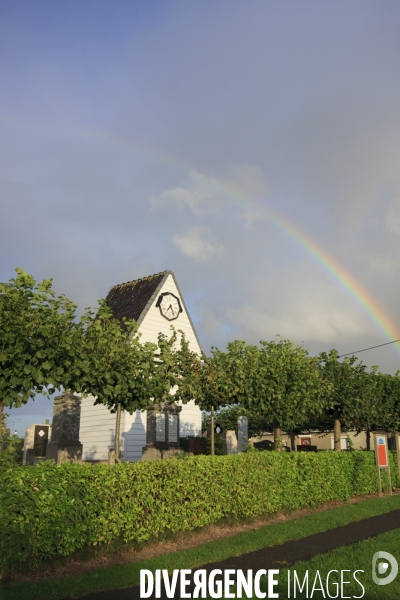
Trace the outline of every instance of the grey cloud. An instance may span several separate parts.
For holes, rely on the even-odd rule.
[[[399,197],[400,81],[398,66],[400,6],[398,2],[355,1],[351,3],[279,3],[206,0],[200,4],[179,1],[154,8],[148,4],[122,3],[119,12],[97,7],[94,22],[87,3],[78,3],[73,11],[55,6],[45,11],[29,3],[7,7],[2,24],[2,91],[0,97],[1,254],[0,271],[3,281],[11,278],[17,265],[41,279],[53,277],[56,292],[68,294],[82,309],[106,294],[111,285],[168,269],[174,270],[205,350],[240,336],[251,342],[280,333],[316,352],[337,346],[341,353],[388,341],[388,336],[315,256],[314,242],[341,265],[369,293],[393,325],[392,331],[400,331],[398,312]],[[391,373],[399,367],[399,354],[392,346],[359,356]],[[300,229],[303,242],[269,218],[265,209],[272,209]]]

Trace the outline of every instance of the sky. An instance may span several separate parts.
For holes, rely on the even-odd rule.
[[[173,270],[206,353],[214,346],[224,349],[228,341],[241,338],[251,344],[281,336],[303,346],[313,355],[335,348],[342,354],[400,339],[399,289],[400,261],[400,3],[396,0],[360,0],[321,2],[314,0],[138,0],[0,0],[0,281],[9,281],[18,266],[39,280],[52,278],[55,291],[76,301],[80,311],[95,304],[114,285],[166,270]],[[39,397],[22,408],[10,410],[8,425],[21,434],[30,423],[51,419],[52,402]],[[358,354],[365,364],[391,374],[400,369],[400,343]]]

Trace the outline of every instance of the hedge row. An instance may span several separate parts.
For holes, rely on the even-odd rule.
[[[287,511],[376,492],[377,484],[374,453],[363,451],[327,453],[286,453],[264,452],[225,456],[198,456],[183,460],[175,459],[136,463],[127,463],[114,466],[42,463],[36,467],[3,468],[0,474],[0,560],[5,564],[30,558],[49,558],[58,555],[69,555],[85,545],[108,544],[117,540],[140,543],[167,531],[176,532],[209,525],[227,517],[237,519],[264,515],[283,510]],[[394,452],[391,457],[393,486],[400,486],[397,470],[397,459]]]

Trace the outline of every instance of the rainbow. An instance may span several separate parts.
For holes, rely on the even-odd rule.
[[[209,177],[201,173],[202,177],[211,182],[217,187],[246,206],[252,205],[272,223],[306,250],[308,254],[328,272],[333,278],[363,310],[371,320],[390,342],[400,338],[400,330],[389,318],[376,301],[354,277],[335,258],[331,256],[307,234],[279,213],[264,206],[258,201],[240,196],[225,184],[210,176]],[[193,172],[200,173],[194,166],[186,164],[171,157],[167,157],[158,151],[134,143],[115,136],[109,136],[89,130],[60,127],[59,124],[29,121],[25,120],[24,126],[28,124],[34,129],[48,132],[51,136],[58,134],[76,141],[95,143],[121,148],[125,151],[134,152],[147,158],[151,158],[180,170],[187,174]],[[400,341],[392,345],[400,353]],[[21,119],[14,119],[14,124],[22,125]],[[9,124],[13,120],[10,114]]]
[[[396,325],[392,322],[372,296],[363,287],[335,258],[331,256],[318,244],[303,232],[303,231],[277,212],[267,208],[261,208],[262,212],[266,214],[269,220],[302,246],[333,278],[341,287],[345,289],[356,302],[365,312],[378,328],[391,341],[400,339],[400,332]],[[400,353],[400,341],[392,345]]]

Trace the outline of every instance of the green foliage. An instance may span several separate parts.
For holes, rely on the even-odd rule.
[[[233,430],[237,431],[238,426],[237,421],[238,417],[246,414],[246,410],[239,405],[233,405],[226,407],[222,407],[214,412],[215,421],[219,421],[223,423],[226,430]],[[207,431],[211,423],[211,413],[203,410],[202,417],[202,430],[203,432]]]
[[[143,408],[147,405],[155,387],[155,380],[151,378],[155,375],[154,354],[157,348],[156,344],[149,343],[141,344],[135,321],[125,321],[121,323],[113,317],[111,310],[104,301],[100,301],[97,313],[88,309],[83,318],[84,328],[80,345],[76,357],[78,364],[76,370],[76,377],[70,377],[67,387],[79,393],[90,393],[96,397],[96,404],[104,404],[110,411],[115,412],[117,403],[121,404],[122,409],[131,413],[135,410]],[[152,388],[148,389],[151,382]]]
[[[49,395],[64,385],[66,373],[74,371],[76,347],[81,337],[81,324],[75,321],[75,305],[65,296],[56,297],[50,279],[37,284],[33,277],[16,268],[17,277],[6,283],[0,283],[0,405],[8,407],[21,406],[37,393]]]
[[[118,541],[139,543],[167,532],[186,531],[214,523],[225,518],[238,519],[297,509],[377,491],[377,483],[374,453],[360,451],[337,453],[328,451],[319,453],[287,453],[265,452],[226,456],[199,456],[186,459],[120,464],[116,466],[43,463],[35,467],[2,467],[0,481],[0,559],[4,565],[32,558],[43,559],[61,555],[66,556],[87,545],[108,544]],[[397,474],[396,457],[391,454],[393,484],[400,484]]]
[[[271,342],[260,342],[260,346],[248,345],[243,341],[237,340],[228,344],[226,353],[213,348],[213,355],[206,365],[213,376],[213,384],[208,393],[209,399],[205,404],[210,404],[214,397],[214,406],[238,404],[254,416],[271,424],[276,422],[287,431],[292,431],[306,424],[314,415],[320,415],[326,406],[327,398],[331,386],[330,382],[323,378],[317,361],[308,355],[307,351],[302,346],[295,346],[291,341],[279,339]],[[204,381],[203,398],[206,394],[207,381]]]
[[[312,428],[327,431],[332,430],[332,419],[339,419],[342,431],[369,431],[382,428],[391,431],[397,431],[400,427],[400,371],[395,376],[378,372],[378,368],[373,366],[369,373],[366,366],[354,356],[348,357],[340,362],[337,350],[331,350],[329,354],[321,353],[319,358],[324,378],[331,383],[331,390],[326,411],[322,418],[312,423]]]
[[[13,436],[9,436],[4,438],[4,442],[0,447],[0,465],[4,466],[6,464],[11,466],[14,465],[22,464],[22,458],[24,442],[24,438],[20,438],[18,435],[14,434]]]
[[[79,321],[76,316],[76,305],[64,296],[57,297],[52,288],[52,279],[37,283],[35,279],[17,268],[17,277],[6,283],[0,283],[0,418],[3,406],[12,407],[20,406],[39,393],[49,395],[57,389],[69,389],[84,395],[91,394],[96,397],[96,402],[106,405],[111,411],[115,411],[117,403],[121,404],[121,408],[130,412],[144,408],[155,399],[159,402],[172,402],[171,387],[182,385],[181,399],[185,402],[192,398],[189,374],[193,363],[199,363],[198,357],[189,351],[189,345],[181,331],[182,347],[176,352],[177,333],[173,331],[170,338],[160,333],[157,344],[147,343],[141,344],[137,326],[134,321],[117,321],[104,301],[100,301],[97,311],[87,309]]]
[[[100,302],[97,312],[87,309],[79,321],[76,316],[76,305],[64,296],[56,296],[50,279],[37,284],[34,278],[17,268],[17,277],[0,285],[0,405],[8,407],[19,407],[38,393],[49,395],[56,390],[69,389],[79,393],[90,393],[97,397],[97,401],[113,408],[117,397],[132,410],[143,401],[144,394],[148,398],[145,382],[148,368],[153,362],[153,355],[156,345],[140,345],[135,322],[118,323],[104,302]]]
[[[369,404],[370,392],[369,385],[372,381],[366,372],[366,366],[357,362],[359,360],[354,356],[346,357],[343,361],[339,361],[339,356],[337,350],[332,349],[329,354],[325,353],[321,353],[319,357],[324,378],[331,383],[331,389],[329,399],[329,406],[327,412],[328,419],[322,429],[328,430],[331,427],[332,419],[339,420],[343,431],[354,429],[357,422],[363,422],[366,412],[363,404]]]
[[[392,432],[399,431],[400,429],[400,371],[398,371],[394,376],[386,374],[378,373],[376,376],[379,380],[381,390],[381,394],[376,399],[378,403],[377,411],[379,416],[378,419],[380,427]]]
[[[228,360],[226,353],[221,352],[216,348],[212,348],[212,356],[208,357],[204,354],[200,357],[189,350],[188,342],[183,339],[181,346],[181,352],[184,357],[180,362],[180,375],[182,379],[179,386],[179,394],[184,401],[195,399],[196,404],[203,410],[208,411],[213,407],[218,407],[234,403],[231,387],[227,378],[226,371]]]
[[[235,430],[237,433],[238,425],[238,418],[245,415],[248,419],[248,430],[249,438],[262,434],[268,431],[272,431],[272,424],[268,422],[264,416],[258,413],[247,410],[239,405],[233,405],[231,406],[221,407],[219,410],[215,411],[215,420],[222,422],[226,430]],[[202,425],[203,431],[207,431],[211,420],[211,415],[203,410]]]
[[[322,413],[326,405],[328,394],[330,390],[330,383],[323,379],[315,359],[309,356],[307,351],[302,346],[296,346],[288,340],[280,340],[276,342],[261,342],[262,348],[260,355],[261,371],[260,384],[256,400],[250,398],[249,409],[255,407],[266,416],[269,422],[275,421],[288,432],[305,425],[313,417]]]
[[[227,455],[226,454],[226,443],[222,436],[217,434],[215,434],[214,439],[214,455],[219,456]],[[207,456],[212,454],[211,449],[211,438],[207,436],[206,441],[206,452]]]

